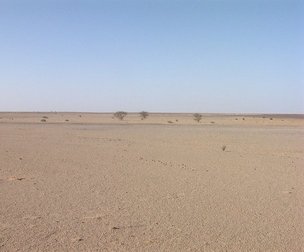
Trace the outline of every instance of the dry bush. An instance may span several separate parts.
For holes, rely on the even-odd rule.
[[[123,120],[125,116],[126,117],[127,116],[127,112],[122,111],[118,111],[114,113],[114,117],[118,118],[119,120]]]
[[[138,114],[140,114],[141,120],[142,120],[146,119],[149,115],[149,113],[145,111],[143,111]]]
[[[202,117],[202,115],[198,113],[194,113],[196,114],[193,114],[194,120],[198,122],[199,123],[201,121]]]
[[[41,122],[46,122],[46,119],[41,119]]]
[[[224,145],[222,147],[222,151],[225,151],[227,147],[228,146]]]
[[[172,124],[173,122],[172,121],[168,121],[168,123]]]

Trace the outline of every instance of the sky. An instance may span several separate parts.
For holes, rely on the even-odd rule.
[[[61,111],[106,112],[121,110],[132,112],[144,110],[154,112],[250,113],[304,113],[304,1],[300,0],[106,0],[0,0],[0,111]]]

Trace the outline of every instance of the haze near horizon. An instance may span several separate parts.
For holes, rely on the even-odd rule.
[[[0,88],[1,92],[0,111],[65,111],[104,112],[120,110],[133,111],[229,113],[304,113],[304,62],[303,1],[295,0],[207,1],[120,1],[86,1],[82,0],[74,1],[0,1],[0,70]]]

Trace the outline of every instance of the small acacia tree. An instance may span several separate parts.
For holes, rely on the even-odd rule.
[[[123,120],[126,115],[127,117],[127,112],[121,111],[116,112],[114,113],[114,117],[118,118],[119,120]]]
[[[198,113],[194,113],[196,114],[193,114],[194,120],[198,122],[199,123],[202,118],[202,115]]]
[[[142,120],[146,119],[149,115],[149,113],[145,111],[143,111],[139,113]]]

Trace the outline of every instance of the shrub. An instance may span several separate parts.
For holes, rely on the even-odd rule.
[[[173,122],[172,121],[168,121],[168,123],[172,124]]]
[[[41,122],[46,122],[46,119],[41,119]]]
[[[225,145],[222,146],[222,151],[225,151],[227,146]]]
[[[127,112],[121,111],[116,112],[114,113],[114,117],[118,118],[119,120],[123,120],[126,115],[127,117]]]
[[[48,119],[48,117],[46,116],[44,116],[41,118]]]
[[[149,115],[149,113],[145,111],[143,111],[139,113],[142,120],[146,119]]]
[[[198,122],[199,123],[202,118],[202,115],[198,113],[194,113],[196,114],[193,114],[194,120]]]

